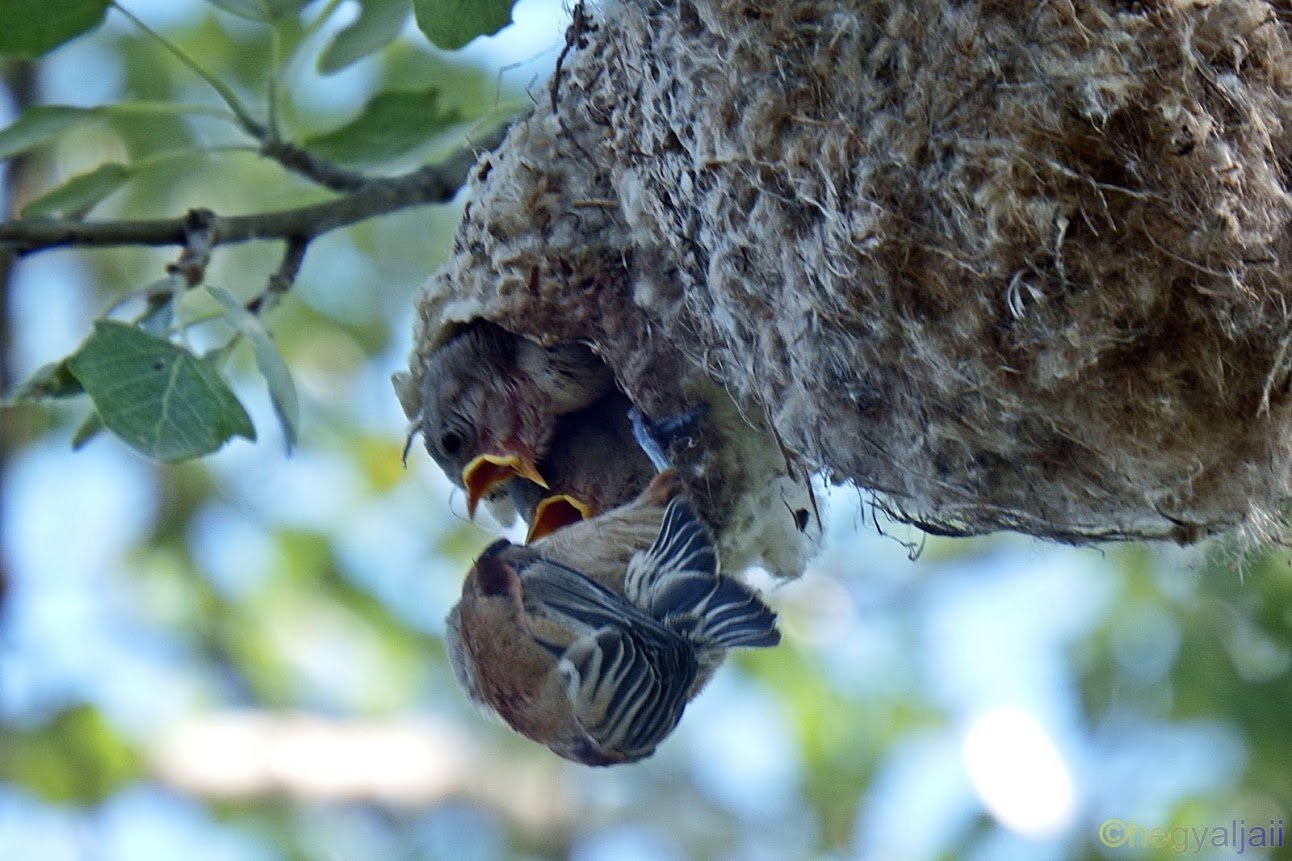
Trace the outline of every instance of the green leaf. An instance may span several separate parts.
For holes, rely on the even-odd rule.
[[[71,441],[71,448],[74,452],[79,450],[98,435],[104,428],[103,421],[97,412],[91,410],[89,414],[76,430]]]
[[[177,300],[187,288],[182,274],[173,272],[143,287],[131,291],[113,304],[104,316],[109,316],[128,305],[142,303],[143,309],[129,321],[137,327],[154,336],[164,337],[170,333],[175,319],[175,308]]]
[[[22,211],[23,217],[37,217],[63,214],[69,217],[78,217],[128,182],[135,172],[131,167],[115,163],[103,164],[94,170],[74,177],[27,204]]]
[[[213,106],[162,101],[127,101],[90,108],[61,105],[40,105],[27,108],[12,124],[0,130],[0,161],[6,160],[47,143],[81,122],[96,117],[110,117],[139,126],[139,119],[150,120],[160,117],[181,117],[197,114],[229,118],[229,112]],[[0,0],[1,12],[4,0]]]
[[[462,116],[456,108],[445,109],[440,106],[437,87],[420,91],[397,91],[380,93],[367,104],[358,118],[338,129],[306,141],[305,147],[322,158],[344,164],[379,164],[405,154],[426,143],[431,136],[459,121]]]
[[[251,342],[258,369],[266,381],[275,413],[282,427],[288,452],[293,449],[298,438],[299,422],[299,406],[297,394],[288,368],[271,335],[258,317],[250,312],[227,290],[217,286],[209,285],[205,288],[221,306],[225,320],[236,330]]]
[[[212,4],[232,14],[255,21],[271,23],[289,14],[297,14],[310,0],[207,0]]]
[[[395,39],[402,29],[410,10],[410,0],[360,0],[361,10],[358,18],[340,31],[320,54],[317,64],[318,71],[323,74],[336,72],[384,47]]]
[[[0,29],[0,57],[31,59],[41,56],[61,44],[99,25],[104,20],[109,0],[5,0],[0,6],[4,24]]]
[[[412,0],[418,26],[436,47],[446,50],[456,50],[466,45],[479,35],[493,35],[511,22],[511,10],[515,0]]]
[[[252,344],[257,366],[266,381],[275,413],[283,430],[287,450],[290,455],[298,439],[300,418],[298,398],[290,372],[275,342],[262,325],[248,333]]]
[[[100,320],[91,336],[68,361],[69,367],[89,395],[105,426],[141,453],[167,463],[191,459],[213,452],[235,435],[255,440],[255,431],[246,412],[212,364],[171,343],[124,323]]]
[[[53,399],[59,399],[83,394],[84,390],[80,383],[71,373],[66,359],[58,362],[47,363],[35,371],[31,377],[0,398],[0,405],[6,406],[21,403],[30,403]]]
[[[55,105],[42,105],[26,108],[15,122],[0,131],[0,160],[6,160],[50,141],[67,129],[84,119],[95,114],[97,109]]]

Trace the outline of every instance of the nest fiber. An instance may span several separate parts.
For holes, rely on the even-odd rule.
[[[1288,173],[1292,139],[1292,14],[1289,4],[1251,0],[1120,2],[641,0],[590,7],[550,85],[497,151],[481,158],[454,251],[422,299],[411,378],[446,324],[480,316],[540,340],[585,340],[612,366],[623,389],[647,412],[667,415],[718,395],[730,398],[728,424],[705,451],[708,512],[716,523],[766,530],[766,518],[793,519],[779,496],[814,469],[874,491],[881,506],[930,530],[966,534],[1009,528],[1056,539],[1169,538],[1185,542],[1234,528],[1268,529],[1289,493],[1292,319],[1289,307]]]

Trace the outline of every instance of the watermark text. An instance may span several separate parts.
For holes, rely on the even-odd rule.
[[[1284,846],[1284,820],[1273,819],[1257,824],[1248,824],[1245,819],[1235,819],[1224,825],[1194,826],[1149,826],[1118,818],[1110,818],[1101,823],[1098,834],[1099,841],[1103,846],[1114,849],[1168,849],[1177,854],[1199,854],[1205,850],[1224,850],[1240,856],[1250,848],[1271,848]]]

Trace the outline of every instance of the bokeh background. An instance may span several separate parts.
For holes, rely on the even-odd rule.
[[[283,861],[299,859],[1027,859],[1237,857],[1236,830],[1264,826],[1266,843],[1292,843],[1292,550],[1233,540],[1190,549],[1131,545],[1079,550],[1005,535],[965,541],[930,538],[877,516],[864,492],[822,486],[826,547],[804,578],[786,584],[752,573],[782,617],[784,645],[730,660],[651,761],[600,771],[569,765],[477,713],[456,688],[444,658],[443,621],[471,558],[503,529],[466,520],[463,502],[417,444],[401,466],[407,426],[387,380],[408,355],[413,295],[449,244],[460,203],[380,218],[315,242],[293,292],[269,321],[295,376],[304,408],[302,440],[289,457],[249,354],[235,353],[231,370],[260,434],[193,465],[157,467],[107,437],[69,450],[87,404],[0,411],[0,821],[0,859],[124,861]],[[552,0],[522,0],[512,27],[452,55],[434,51],[413,29],[383,51],[332,75],[316,71],[318,52],[362,7],[351,0],[307,6],[304,21],[337,11],[299,47],[283,78],[281,110],[287,130],[300,138],[344,124],[378,90],[438,85],[463,122],[390,172],[455,148],[474,130],[545,95],[544,84],[563,44],[569,10]],[[146,161],[148,170],[94,211],[98,218],[172,217],[198,205],[229,214],[292,206],[325,195],[248,152],[234,133],[216,121],[160,115],[87,123],[6,175],[5,195],[18,202],[107,160]],[[159,277],[174,249],[46,252],[20,261],[3,287],[7,368],[15,380],[72,351],[112,302]],[[7,124],[24,101],[88,106],[155,98],[215,104],[205,85],[114,10],[103,28],[42,60],[29,87],[13,76],[1,119]],[[125,5],[259,105],[275,54],[266,29],[197,0],[127,0]],[[218,251],[208,279],[247,298],[262,289],[280,249],[254,244]],[[1292,858],[1292,849],[1242,845],[1244,858]]]

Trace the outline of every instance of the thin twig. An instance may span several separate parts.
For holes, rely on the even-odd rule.
[[[231,89],[177,45],[150,28],[134,14],[114,0],[113,6],[215,90],[226,105],[238,125],[259,144],[260,153],[296,173],[334,191],[353,192],[369,181],[367,177],[335,166],[296,145],[281,139],[278,126],[278,81],[276,75],[270,75],[267,102],[268,122],[257,120]],[[277,54],[281,49],[277,28],[272,39],[277,68]]]
[[[310,240],[304,237],[289,237],[285,244],[283,257],[277,270],[270,275],[265,290],[245,306],[250,313],[260,316],[267,314],[273,310],[284,295],[289,291],[300,271]]]
[[[258,240],[312,239],[332,230],[410,207],[449,202],[464,183],[480,151],[495,148],[507,131],[504,125],[473,146],[462,148],[442,164],[424,167],[401,176],[371,179],[349,194],[322,203],[272,212],[233,216],[215,216],[212,227],[215,246]],[[62,219],[19,220],[0,224],[0,247],[21,255],[57,247],[105,247],[131,245],[184,245],[187,239],[185,218],[150,220],[90,222]]]
[[[238,122],[247,133],[258,140],[263,140],[267,133],[265,125],[257,120],[232,90],[217,77],[201,65],[177,45],[151,28],[127,8],[112,0],[112,6],[131,21],[136,27],[154,39],[172,55],[214,89],[221,99],[237,118]]]
[[[331,190],[344,193],[353,192],[372,181],[370,177],[338,167],[293,143],[279,140],[266,140],[259,149],[260,154],[271,159],[291,171]]]

